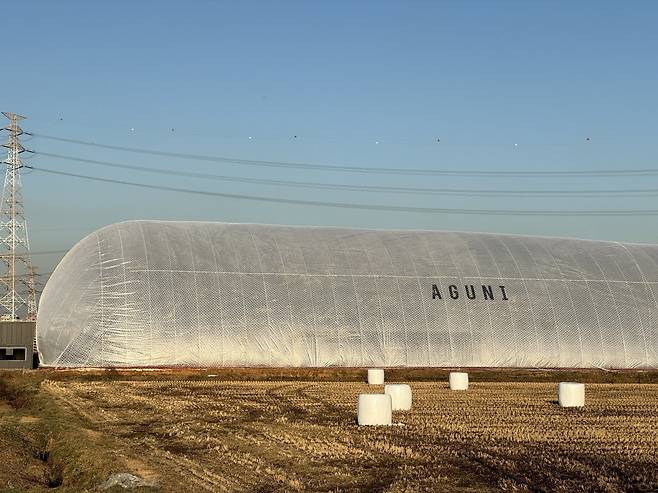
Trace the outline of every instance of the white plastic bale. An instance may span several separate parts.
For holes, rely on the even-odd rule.
[[[469,380],[468,373],[464,372],[449,372],[449,386],[451,390],[467,390],[469,385]]]
[[[375,385],[383,385],[385,381],[385,373],[384,369],[368,369],[367,374],[367,378],[368,384]]]
[[[585,404],[585,386],[583,383],[569,382],[560,382],[558,386],[558,402],[561,407],[583,407]]]
[[[658,368],[658,246],[557,238],[432,231],[396,231],[197,222],[129,221],[104,227],[81,240],[67,253],[48,280],[40,300],[37,323],[37,344],[43,366],[152,366],[389,367],[565,367]]]
[[[410,385],[406,384],[387,384],[385,387],[384,393],[391,396],[392,404],[392,411],[401,410],[410,410],[412,406],[412,391]]]
[[[357,413],[357,421],[360,426],[367,425],[392,425],[392,400],[390,395],[386,394],[361,394],[358,396]]]

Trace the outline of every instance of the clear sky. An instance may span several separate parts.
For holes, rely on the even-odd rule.
[[[3,4],[4,45],[0,93],[0,109],[26,115],[25,130],[68,138],[169,151],[256,159],[381,167],[508,170],[658,168],[658,2],[552,1],[389,2],[385,1],[265,2],[176,1],[22,1]],[[367,211],[271,204],[140,189],[34,172],[24,177],[24,191],[33,251],[67,248],[92,229],[124,219],[147,218],[398,228],[449,229],[566,236],[639,242],[658,242],[657,217],[499,217]],[[63,143],[36,137],[25,141],[25,146],[38,151],[176,170],[280,179],[359,184],[467,188],[587,189],[658,188],[658,176],[637,178],[543,178],[382,176],[250,167],[156,157]],[[658,209],[658,197],[618,198],[445,197],[306,190],[154,175],[36,156],[28,163],[69,172],[171,186],[274,197],[428,207],[511,209]],[[42,272],[51,269],[58,255],[34,257]]]

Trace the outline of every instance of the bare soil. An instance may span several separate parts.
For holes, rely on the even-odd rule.
[[[555,381],[567,379],[560,372],[471,372],[471,386],[467,392],[450,392],[442,373],[431,373],[438,381],[412,381],[413,411],[394,413],[395,427],[359,427],[356,423],[356,400],[359,393],[381,392],[384,387],[362,383],[364,370],[298,370],[233,370],[38,372],[33,379],[37,395],[59,411],[58,418],[72,424],[73,429],[51,432],[37,444],[14,442],[26,454],[0,452],[0,487],[46,490],[53,470],[59,471],[58,490],[83,491],[101,483],[110,472],[131,472],[160,485],[159,491],[352,491],[356,492],[475,491],[517,490],[529,491],[658,491],[658,383],[629,383],[655,380],[655,372],[576,372],[571,381],[616,381],[616,383],[588,383],[585,409],[565,409],[557,406]],[[74,441],[87,452],[71,451],[72,461],[61,450],[57,459],[36,457],[28,450],[54,448],[61,441]],[[38,428],[46,420],[32,404],[19,410],[18,426]],[[24,466],[21,470],[2,466],[4,456]],[[387,372],[387,378],[401,380],[418,374]],[[76,475],[76,466],[88,472]]]

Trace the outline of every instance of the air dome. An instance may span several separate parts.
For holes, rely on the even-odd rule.
[[[83,239],[61,260],[42,293],[37,320],[37,343],[43,365],[62,367],[245,366],[448,367],[564,367],[649,368],[658,364],[658,246],[555,238],[437,231],[376,230],[195,222],[131,221],[106,226]]]

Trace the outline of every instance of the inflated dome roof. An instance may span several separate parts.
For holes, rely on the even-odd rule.
[[[41,297],[37,323],[37,342],[42,362],[48,366],[358,366],[612,367],[617,368],[652,367],[658,366],[658,250],[657,246],[554,238],[436,231],[396,231],[195,222],[133,221],[106,226],[84,238],[67,253],[50,278]]]

